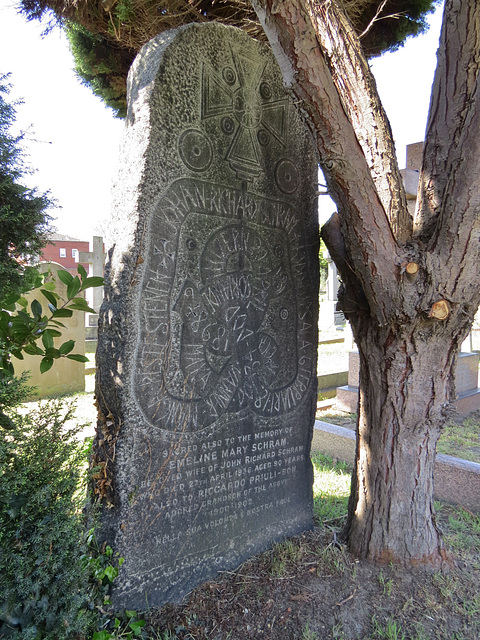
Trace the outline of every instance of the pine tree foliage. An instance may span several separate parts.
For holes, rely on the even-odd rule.
[[[49,221],[48,209],[52,204],[48,193],[40,193],[37,189],[28,187],[23,184],[25,176],[29,173],[25,160],[22,144],[24,134],[15,135],[10,132],[16,117],[15,104],[8,101],[7,97],[10,90],[7,75],[0,74],[0,299],[18,290],[24,280],[26,264],[37,255],[47,243],[47,237]]]
[[[128,51],[109,43],[103,38],[88,31],[85,27],[70,21],[65,28],[75,62],[75,69],[82,82],[92,90],[94,94],[104,100],[107,105],[113,109],[117,117],[124,117],[126,112],[126,77],[130,66],[136,54],[134,50],[128,56]]]
[[[20,0],[20,9],[28,19],[47,19],[49,29],[55,22],[66,27],[75,60],[77,73],[85,83],[110,106],[115,110],[117,116],[124,117],[126,100],[126,75],[135,56],[143,45],[162,31],[193,22],[214,21],[240,27],[255,38],[265,40],[265,36],[249,0],[100,0]],[[409,36],[416,35],[426,30],[426,16],[440,0],[343,0],[345,10],[361,40],[364,51],[368,57],[376,56],[387,50],[394,50],[401,46]]]

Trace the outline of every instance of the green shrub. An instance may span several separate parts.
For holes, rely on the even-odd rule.
[[[79,559],[85,551],[82,511],[85,484],[82,480],[86,458],[85,446],[75,438],[81,426],[68,430],[66,423],[73,415],[73,408],[59,400],[41,404],[39,409],[26,415],[11,409],[7,411],[10,421],[0,427],[0,637],[42,640],[61,640],[83,636],[94,615],[89,609],[88,596],[89,590],[87,569]]]
[[[8,429],[13,426],[13,421],[8,414],[11,413],[12,408],[17,406],[24,400],[28,393],[33,388],[27,386],[28,375],[25,371],[20,378],[16,377],[2,377],[0,374],[0,429]],[[6,433],[2,430],[1,434],[2,436]]]

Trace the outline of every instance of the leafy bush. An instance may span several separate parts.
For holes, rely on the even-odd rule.
[[[94,618],[89,608],[88,570],[79,559],[86,547],[81,509],[85,484],[81,479],[86,460],[85,447],[75,437],[82,426],[68,430],[65,423],[73,416],[73,408],[59,400],[43,404],[37,411],[22,416],[18,410],[8,410],[9,424],[5,426],[0,425],[0,637],[42,640],[58,640],[81,637]]]
[[[0,428],[8,428],[13,426],[13,422],[9,416],[4,412],[5,408],[14,407],[21,403],[28,393],[29,389],[27,385],[28,374],[24,372],[20,378],[14,377],[10,378],[2,377],[0,374]]]
[[[38,410],[26,414],[17,408],[28,392],[25,378],[15,378],[12,356],[23,360],[23,353],[40,356],[40,371],[47,371],[58,358],[64,357],[82,362],[86,360],[85,356],[71,353],[75,345],[73,339],[54,347],[54,337],[61,337],[62,320],[77,311],[91,311],[81,293],[91,287],[103,285],[103,278],[89,278],[84,268],[79,264],[78,276],[59,270],[57,276],[66,286],[66,301],[55,290],[55,284],[37,272],[31,283],[24,280],[10,296],[4,297],[0,306],[0,637],[30,640],[59,640],[84,637],[97,618],[95,599],[102,595],[102,583],[83,559],[87,556],[88,542],[85,538],[82,512],[86,483],[82,477],[87,460],[85,448],[75,437],[84,425],[68,430],[67,423],[73,416],[74,407],[58,399],[42,404]],[[32,287],[40,290],[46,300],[49,315],[45,315],[41,303],[34,299],[28,311],[28,303],[20,293]]]
[[[103,277],[89,277],[83,266],[78,265],[78,276],[74,276],[66,270],[57,270],[57,277],[67,286],[66,301],[55,290],[55,281],[48,279],[50,274],[38,274],[32,291],[39,290],[46,300],[47,308],[46,314],[41,303],[35,299],[31,302],[29,312],[27,300],[17,292],[4,299],[0,306],[0,380],[14,376],[14,368],[12,357],[22,360],[25,354],[41,356],[40,370],[43,374],[52,367],[55,359],[64,357],[80,362],[85,362],[89,360],[85,355],[71,353],[75,345],[73,340],[66,341],[56,349],[54,345],[54,338],[61,337],[64,326],[63,319],[72,317],[74,311],[94,312],[80,294],[93,287],[103,286]],[[38,343],[41,338],[42,346]],[[0,406],[2,401],[0,396]]]

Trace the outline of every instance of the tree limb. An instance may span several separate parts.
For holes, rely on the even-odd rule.
[[[349,251],[348,260],[360,281],[371,309],[375,309],[378,322],[383,324],[388,322],[395,308],[393,296],[379,296],[379,291],[396,291],[399,269],[399,249],[375,186],[370,169],[351,123],[344,109],[327,64],[311,18],[306,8],[310,0],[290,0],[286,3],[273,0],[252,0],[255,8],[282,70],[285,82],[299,100],[301,108],[307,113],[313,128],[322,167],[329,189],[341,212],[342,232]]]
[[[480,16],[476,0],[447,0],[444,11],[444,17],[438,53],[438,62],[434,80],[427,124],[422,171],[420,176],[419,197],[414,223],[416,236],[425,236],[425,232],[431,229],[432,218],[438,219],[444,208],[444,201],[455,182],[452,178],[452,170],[457,176],[466,171],[477,176],[479,171],[471,161],[478,161],[478,131],[473,128],[472,118],[477,117],[478,79],[480,68]]]
[[[370,30],[373,26],[376,20],[377,22],[378,17],[383,10],[388,0],[383,0],[380,5],[377,9],[373,17],[370,21],[366,28],[364,30],[359,36],[360,39],[366,35]],[[118,0],[112,0],[115,2]],[[102,0],[103,2],[107,0]]]
[[[394,235],[399,243],[403,244],[411,238],[413,224],[411,216],[408,211],[403,183],[398,167],[391,128],[377,91],[375,81],[363,52],[358,38],[343,12],[334,0],[307,0],[308,11],[344,108],[354,128],[355,133],[369,166],[379,197],[390,221]]]
[[[338,295],[339,304],[336,307],[343,312],[347,318],[354,314],[369,313],[369,306],[364,293],[362,286],[349,262],[341,227],[340,218],[338,213],[334,213],[328,221],[323,225],[321,235],[328,249],[330,256],[336,265],[342,281],[342,288]]]
[[[472,301],[478,304],[480,269],[480,181],[478,175],[480,160],[480,56],[480,15],[476,0],[447,0],[438,56],[438,64],[432,93],[415,221],[415,233],[425,242],[435,264],[434,271],[443,287],[443,295],[454,302]]]

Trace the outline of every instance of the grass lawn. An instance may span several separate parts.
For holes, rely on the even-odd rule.
[[[466,510],[443,503],[436,503],[437,521],[443,532],[447,552],[445,565],[440,571],[421,567],[407,569],[392,565],[377,567],[351,557],[342,540],[341,532],[346,520],[351,468],[346,464],[317,453],[312,456],[315,472],[313,489],[315,526],[312,530],[274,545],[271,549],[250,559],[234,571],[225,572],[191,592],[185,603],[147,611],[141,615],[146,623],[140,636],[146,640],[228,640],[260,639],[271,640],[478,640],[480,635],[480,517]],[[461,423],[446,427],[443,441],[449,453],[470,451],[478,446],[480,411]],[[77,421],[94,421],[93,376],[87,376],[87,393],[75,395],[78,406]],[[101,623],[110,640],[128,637],[128,620],[119,613],[119,623],[107,614]],[[323,420],[352,422],[353,414],[330,413],[322,416]],[[91,426],[84,434],[94,432]]]
[[[440,503],[436,503],[437,519],[444,532],[449,560],[440,572],[420,567],[408,569],[392,565],[377,567],[351,557],[342,542],[340,532],[345,522],[351,469],[317,453],[313,458],[315,473],[314,491],[315,529],[277,544],[269,550],[249,560],[234,571],[224,573],[194,590],[185,603],[149,611],[145,617],[147,638],[154,640],[242,640],[246,639],[289,640],[478,640],[480,633],[480,517],[464,510]]]

